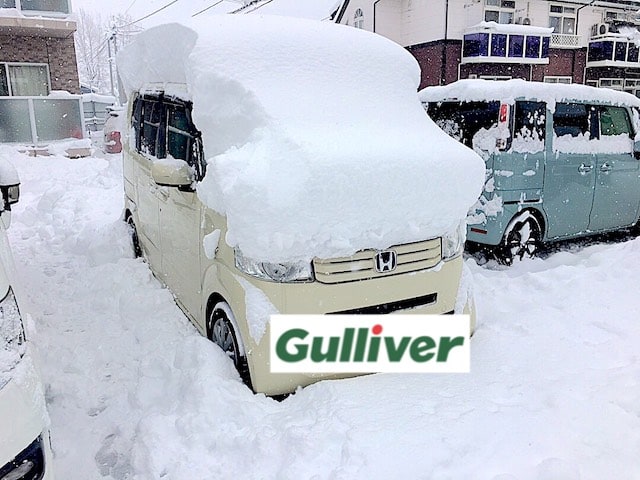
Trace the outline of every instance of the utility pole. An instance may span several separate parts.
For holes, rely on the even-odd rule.
[[[118,52],[117,37],[117,28],[114,23],[111,28],[107,42],[108,50],[110,79],[111,93],[116,99],[116,105],[121,106],[120,97],[120,91],[118,83],[117,68],[114,67],[115,56],[116,56]],[[111,42],[113,42],[113,55],[112,52]],[[114,71],[115,70],[116,77],[114,80]]]

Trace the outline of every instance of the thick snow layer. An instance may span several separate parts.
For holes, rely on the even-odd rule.
[[[391,245],[435,237],[454,227],[481,193],[484,166],[477,156],[445,135],[425,115],[416,94],[420,73],[415,58],[396,44],[380,36],[349,27],[313,21],[253,15],[213,17],[185,26],[174,24],[154,28],[137,36],[137,40],[119,56],[120,71],[128,91],[147,87],[150,82],[185,82],[194,104],[193,117],[202,134],[209,170],[196,191],[205,204],[227,216],[227,242],[249,257],[265,261],[283,261],[349,255],[362,248],[385,248]]]
[[[115,155],[74,160],[59,156],[31,158],[14,152],[13,158],[23,181],[23,197],[15,208],[10,234],[21,283],[18,293],[23,312],[31,312],[36,331],[30,335],[40,361],[51,420],[56,478],[122,480],[242,478],[286,479],[317,478],[379,479],[402,478],[504,480],[579,480],[640,478],[640,367],[637,344],[640,337],[640,300],[636,286],[640,283],[640,239],[561,251],[544,260],[525,261],[509,269],[486,269],[466,260],[481,317],[472,341],[471,374],[444,375],[375,375],[315,384],[278,403],[243,387],[229,359],[196,332],[143,262],[132,255],[127,230],[120,217],[123,208],[121,158]]]
[[[553,32],[553,28],[545,27],[539,27],[528,25],[498,23],[493,21],[489,22],[483,21],[478,24],[469,28],[468,31],[489,30],[501,33],[525,35],[535,35],[550,36]]]
[[[464,79],[445,86],[428,87],[420,91],[419,95],[422,102],[436,102],[446,100],[471,101],[498,100],[504,103],[514,103],[516,99],[538,100],[546,102],[551,112],[555,111],[555,104],[559,102],[578,101],[608,103],[615,105],[625,105],[640,107],[640,99],[628,93],[605,88],[599,88],[575,84],[551,84],[514,79],[506,81],[496,81],[477,79]]]

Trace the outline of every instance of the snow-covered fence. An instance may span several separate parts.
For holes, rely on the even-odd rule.
[[[116,98],[112,96],[90,93],[82,95],[85,126],[90,131],[102,130],[106,119],[108,115],[108,107],[112,107],[115,103]]]
[[[54,94],[45,97],[41,96],[25,97],[0,97],[0,142],[40,145],[47,142],[71,138],[83,138],[85,130],[81,96],[68,94]]]

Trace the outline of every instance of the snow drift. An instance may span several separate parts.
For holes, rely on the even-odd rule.
[[[128,94],[161,82],[185,83],[193,106],[193,118],[202,135],[209,170],[196,190],[204,204],[227,216],[227,244],[240,248],[246,256],[266,261],[285,261],[348,255],[362,248],[378,248],[438,236],[455,227],[480,194],[484,178],[484,163],[472,152],[448,137],[426,116],[417,95],[420,73],[415,59],[400,46],[380,36],[349,27],[307,20],[252,15],[248,16],[210,16],[193,23],[164,25],[144,32],[119,57],[119,66]]]

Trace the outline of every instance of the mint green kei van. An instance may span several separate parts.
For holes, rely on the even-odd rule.
[[[623,92],[580,85],[563,85],[513,80],[506,81],[462,80],[446,86],[428,87],[419,93],[429,116],[446,132],[481,155],[486,163],[486,181],[483,193],[468,215],[467,241],[490,249],[500,261],[509,264],[515,259],[534,255],[542,243],[578,237],[630,227],[638,222],[640,208],[640,99]]]

